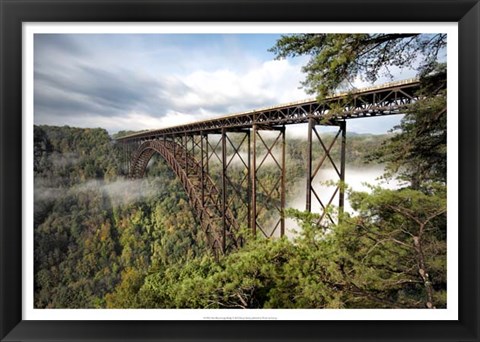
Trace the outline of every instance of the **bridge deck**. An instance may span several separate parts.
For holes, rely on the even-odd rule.
[[[177,126],[137,133],[116,139],[123,142],[158,138],[166,135],[185,134],[194,135],[202,132],[213,133],[224,128],[231,130],[238,130],[250,128],[254,125],[272,126],[302,123],[308,122],[308,118],[315,118],[322,124],[326,125],[335,121],[357,118],[385,115],[400,114],[410,104],[415,101],[418,88],[420,83],[418,79],[410,79],[401,81],[388,83],[378,86],[361,89],[355,92],[338,94],[327,98],[320,103],[315,99],[311,99],[270,107],[243,112],[217,118]]]

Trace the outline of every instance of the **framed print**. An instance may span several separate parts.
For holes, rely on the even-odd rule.
[[[412,340],[479,341],[478,173],[480,4],[476,1],[387,2],[373,1],[190,1],[1,1],[1,73],[0,234],[1,248],[0,337],[2,341],[109,340],[207,341],[320,340]]]

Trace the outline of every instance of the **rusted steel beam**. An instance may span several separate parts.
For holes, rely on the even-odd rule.
[[[201,162],[200,170],[201,174],[201,201],[202,209],[205,205],[205,150],[207,147],[203,140],[205,140],[207,136],[202,133],[204,132],[200,132],[200,139],[201,147],[200,145],[201,158],[200,156]],[[204,212],[203,214],[202,212],[202,218],[203,216]]]
[[[256,152],[257,150],[256,145],[257,129],[257,125],[253,125],[252,131],[253,137],[253,150],[251,170],[250,172],[252,181],[251,182],[252,191],[251,194],[251,227],[253,236],[256,236],[257,220],[256,204],[257,186],[257,179],[256,156]]]
[[[343,214],[345,201],[345,184],[346,150],[346,121],[339,122],[341,132],[341,154],[340,177],[340,183],[339,204],[339,215]]]
[[[282,136],[282,147],[281,178],[281,213],[280,211],[281,218],[280,216],[281,224],[281,230],[280,235],[283,236],[285,235],[285,206],[286,198],[285,194],[286,190],[285,184],[286,178],[286,167],[285,163],[286,155],[286,136],[285,128],[284,126],[281,132]]]
[[[131,176],[137,178],[142,177],[149,160],[154,153],[159,153],[166,161],[180,180],[190,200],[191,205],[196,213],[195,217],[198,221],[206,235],[206,238],[214,253],[222,253],[222,205],[218,198],[221,194],[208,174],[204,173],[204,182],[203,186],[198,180],[198,176],[201,172],[202,164],[189,155],[189,160],[190,176],[187,176],[183,159],[184,152],[180,145],[181,141],[152,140],[143,143],[136,151],[132,160],[132,169]],[[239,231],[235,219],[227,208],[224,215],[227,225],[232,228],[234,232]],[[235,235],[232,233],[228,233],[226,242],[230,238],[235,242]],[[203,206],[201,197],[202,188],[204,189],[205,203]]]
[[[247,172],[248,181],[247,190],[247,201],[248,205],[247,212],[247,224],[249,229],[252,230],[252,202],[251,200],[253,191],[252,188],[252,165],[251,158],[252,160],[251,153],[251,132],[249,129],[247,132],[248,141],[247,144],[247,155],[248,159]]]
[[[338,193],[339,213],[340,217],[344,209],[345,199],[345,168],[346,146],[346,121],[337,122],[338,130],[328,147],[315,127],[315,123],[312,119],[309,124],[308,138],[307,169],[307,182],[306,205],[307,210],[312,211],[313,197],[321,208],[322,212],[318,222],[322,222],[325,217],[331,222],[336,223],[332,216],[328,211]],[[339,180],[331,196],[327,202],[322,201],[318,192],[314,185],[314,180],[320,170],[328,159],[335,172]],[[312,149],[313,141],[314,136],[316,141],[322,149],[322,153],[314,169],[313,164],[314,158]],[[340,160],[336,161],[332,157],[331,152],[333,147],[338,143],[340,137]],[[340,167],[336,166],[338,162],[340,163]]]
[[[227,212],[227,181],[226,183],[227,175],[227,166],[226,143],[226,129],[222,129],[221,143],[222,147],[222,229],[222,252],[225,253],[226,251],[227,245],[226,241],[227,237],[227,216],[226,218]]]
[[[312,133],[314,125],[314,121],[311,117],[308,124],[307,139],[307,161],[306,170],[306,211],[311,213],[311,204],[312,182]]]
[[[188,178],[189,171],[188,164],[188,137],[186,132],[182,138],[182,148],[184,152],[184,164],[185,172]]]
[[[116,140],[147,139],[154,139],[163,135],[182,134],[194,135],[200,131],[209,132],[219,132],[223,127],[229,130],[250,128],[255,124],[270,127],[274,125],[284,125],[307,122],[311,116],[318,120],[321,125],[335,125],[337,121],[348,119],[361,118],[383,115],[400,114],[419,98],[416,94],[420,84],[418,80],[408,80],[376,87],[363,89],[349,94],[340,94],[327,98],[321,103],[311,99],[272,107],[245,112],[208,120],[172,127],[143,132],[119,138]],[[341,103],[343,109],[339,113],[331,114],[331,105]],[[332,116],[328,121],[321,121],[327,116]]]

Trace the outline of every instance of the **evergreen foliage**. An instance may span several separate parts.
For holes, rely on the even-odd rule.
[[[311,57],[308,63],[302,68],[306,75],[306,79],[303,83],[307,92],[317,95],[320,100],[341,87],[346,87],[358,77],[374,83],[382,75],[391,75],[390,68],[395,67],[400,68],[413,67],[414,61],[418,62],[418,71],[423,74],[427,74],[434,70],[438,62],[438,56],[446,46],[447,38],[446,34],[399,34],[380,33],[376,34],[295,34],[282,36],[270,50],[279,58],[292,57],[307,55]]]
[[[410,182],[413,188],[426,187],[431,181],[446,183],[447,167],[447,115],[446,92],[446,68],[445,64],[439,64],[433,72],[427,75],[422,75],[421,80],[420,99],[411,107],[403,118],[399,126],[393,128],[400,132],[382,144],[381,148],[371,154],[370,159],[376,162],[386,163],[387,176],[391,177],[398,174],[403,179]]]

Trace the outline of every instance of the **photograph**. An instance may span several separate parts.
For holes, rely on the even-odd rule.
[[[185,34],[34,34],[34,95],[34,308],[160,308],[239,309],[447,308],[447,177],[447,33],[401,33]]]

